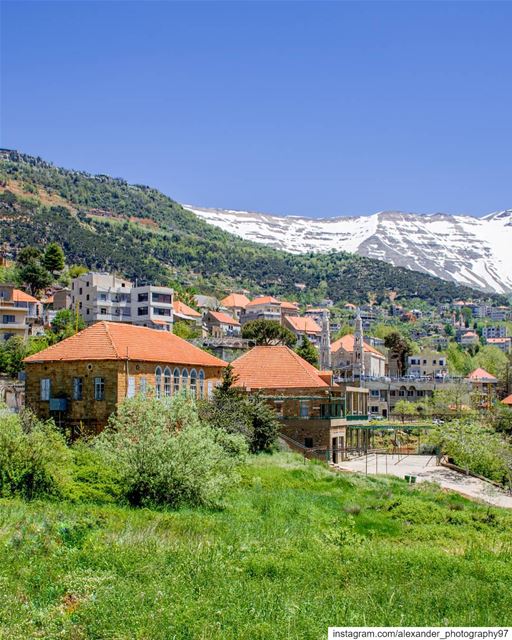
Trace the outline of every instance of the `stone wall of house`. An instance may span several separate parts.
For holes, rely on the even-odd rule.
[[[103,361],[85,361],[30,363],[26,365],[26,404],[42,419],[54,417],[57,423],[74,427],[80,427],[80,433],[95,433],[100,431],[106,424],[110,415],[115,411],[117,404],[127,396],[130,378],[134,379],[134,392],[139,393],[141,389],[141,379],[145,378],[148,392],[155,388],[155,372],[158,365],[163,371],[168,366],[171,372],[177,367],[182,371],[184,365],[169,365],[164,363],[107,360]],[[51,398],[68,398],[68,407],[65,413],[50,413],[50,402],[41,400],[41,378],[49,378],[51,382]],[[202,367],[205,374],[204,396],[222,378],[222,367]],[[97,376],[105,379],[105,400],[94,400],[94,380]],[[83,379],[82,400],[73,400],[73,380],[76,376]],[[162,396],[164,392],[162,375]],[[188,371],[194,368],[189,366]]]

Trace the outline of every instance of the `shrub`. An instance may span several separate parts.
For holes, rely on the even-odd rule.
[[[275,450],[279,425],[275,412],[263,399],[257,396],[249,396],[241,389],[233,386],[236,379],[231,366],[227,366],[223,374],[222,384],[214,390],[213,400],[201,404],[201,415],[213,428],[235,434],[241,434],[245,439],[251,453],[268,452]]]
[[[236,471],[246,450],[243,440],[240,436],[216,433],[211,427],[201,422],[194,401],[181,395],[172,398],[159,400],[139,397],[125,400],[119,407],[117,415],[112,416],[106,429],[97,439],[96,448],[119,473],[121,492],[128,502],[135,506],[163,505],[177,507],[187,504],[193,506],[216,506],[228,488],[238,480]]]
[[[80,502],[112,503],[118,501],[122,496],[121,479],[116,466],[108,465],[99,451],[89,444],[80,441],[71,448],[73,460],[72,480],[67,497],[71,501]]]
[[[28,412],[20,416],[11,413],[4,406],[0,410],[0,496],[19,496],[29,499],[45,497],[62,497],[68,490],[70,479],[71,455],[62,435],[57,431],[53,421],[41,422]]]
[[[512,478],[512,448],[503,436],[491,430],[476,422],[467,420],[458,420],[445,424],[430,433],[431,444],[439,445],[444,453],[450,457],[457,465],[475,473],[500,483],[510,483]]]

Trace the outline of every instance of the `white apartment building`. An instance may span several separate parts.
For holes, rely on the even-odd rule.
[[[107,273],[88,272],[72,280],[71,295],[71,309],[77,310],[87,325],[103,320],[122,322],[162,329],[172,330],[173,318],[173,288],[148,285],[134,287],[132,282]]]
[[[508,337],[508,331],[506,325],[493,325],[489,326],[484,326],[482,329],[482,335],[485,339],[496,338],[504,338]]]
[[[408,361],[408,374],[415,377],[428,377],[441,378],[448,373],[446,356],[434,351],[426,351],[419,354],[409,356]]]

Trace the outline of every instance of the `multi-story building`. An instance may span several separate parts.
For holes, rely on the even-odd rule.
[[[281,302],[271,296],[263,296],[254,299],[247,304],[241,318],[241,323],[244,324],[250,321],[257,320],[274,320],[281,323]]]
[[[132,322],[131,294],[132,282],[107,273],[90,272],[73,279],[71,289],[71,308],[80,314],[86,324],[92,324],[101,320],[107,321]]]
[[[509,353],[512,349],[512,337],[499,337],[497,338],[488,338],[487,341],[488,345],[497,347],[505,353]]]
[[[240,321],[241,317],[250,301],[248,297],[244,294],[240,293],[232,293],[220,301],[220,306],[228,311],[235,318]]]
[[[494,338],[504,338],[508,336],[508,330],[506,325],[490,325],[482,327],[482,335],[485,339]]]
[[[447,360],[445,355],[434,351],[425,351],[408,357],[408,374],[415,377],[424,377],[441,378],[447,375]]]
[[[321,328],[313,318],[307,316],[303,317],[295,316],[284,316],[282,322],[283,326],[289,329],[294,333],[298,340],[302,340],[305,335],[314,345],[318,346],[320,342],[321,332]]]
[[[76,310],[88,325],[102,320],[112,322],[121,322],[161,329],[172,330],[173,318],[173,303],[174,293],[171,288],[151,285],[135,286],[129,281],[110,274],[91,272],[79,276],[72,281],[71,296],[71,307]]]
[[[131,298],[131,312],[132,324],[153,328],[162,329],[172,331],[173,321],[173,303],[174,293],[171,288],[151,285],[132,287],[130,294]]]
[[[0,284],[0,341],[5,341],[12,337],[19,336],[25,339],[30,335],[37,332],[38,326],[42,331],[42,305],[37,299],[9,284]]]
[[[331,461],[336,462],[344,455],[347,441],[347,429],[358,424],[368,424],[368,390],[354,387],[343,387],[333,383],[331,371],[321,372],[285,346],[259,346],[250,350],[232,363],[234,372],[237,377],[236,386],[243,387],[247,393],[256,393],[270,404],[276,410],[280,423],[280,432],[287,440],[289,444],[308,449],[322,449],[328,454]]]
[[[217,338],[224,337],[235,337],[240,335],[241,325],[236,319],[220,311],[208,311],[203,317],[203,321],[210,336]]]
[[[473,331],[465,331],[460,337],[460,342],[461,346],[470,346],[475,345],[479,343],[479,338],[478,334]]]
[[[285,316],[292,317],[299,317],[299,309],[298,305],[292,302],[287,301],[283,301],[281,304],[281,319],[283,320]]]

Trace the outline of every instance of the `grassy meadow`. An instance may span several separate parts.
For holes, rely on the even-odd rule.
[[[223,510],[186,509],[167,511],[68,502],[0,500],[0,636],[2,640],[35,638],[181,640],[326,639],[328,625],[418,625],[503,626],[512,624],[512,513],[479,505],[431,486],[409,486],[400,480],[335,474],[320,463],[305,463],[297,455],[282,454],[254,456],[243,470],[243,482],[226,496]]]

